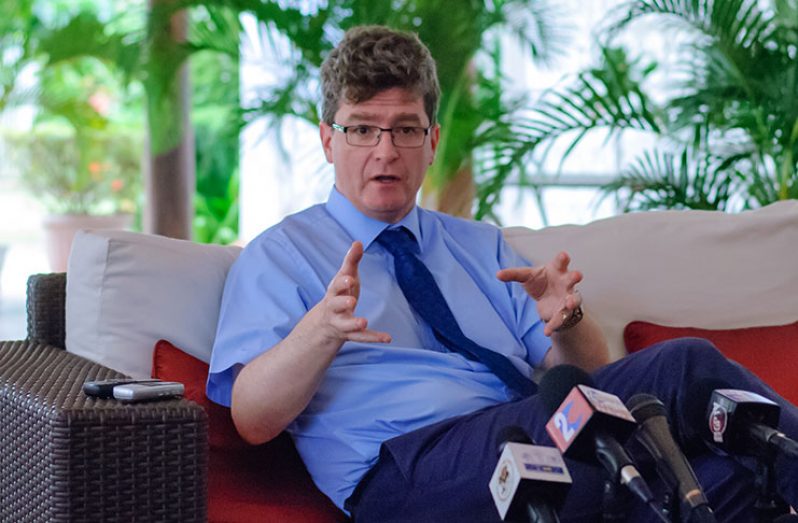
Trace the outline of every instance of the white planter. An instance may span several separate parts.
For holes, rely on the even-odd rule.
[[[67,263],[73,239],[77,231],[84,229],[130,229],[133,222],[133,214],[118,214],[101,216],[74,214],[48,215],[44,221],[45,240],[49,264],[52,272],[65,272],[67,268]]]

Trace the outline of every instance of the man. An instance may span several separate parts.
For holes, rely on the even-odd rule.
[[[496,437],[504,426],[520,425],[537,441],[547,441],[543,427],[547,418],[530,379],[533,370],[567,362],[593,372],[598,386],[625,399],[637,392],[650,392],[660,397],[672,413],[684,406],[686,385],[702,377],[721,377],[734,385],[776,398],[774,393],[749,373],[725,360],[712,346],[695,340],[656,347],[608,366],[608,349],[600,328],[583,309],[576,287],[583,275],[569,269],[569,257],[563,252],[545,266],[532,268],[505,243],[498,228],[420,209],[414,204],[426,170],[433,161],[441,132],[435,120],[439,92],[434,62],[417,37],[377,26],[351,29],[322,65],[323,112],[320,133],[324,155],[335,167],[335,184],[328,201],[289,217],[251,242],[228,274],[208,385],[208,397],[230,407],[238,431],[250,443],[266,442],[288,429],[316,483],[339,507],[351,512],[357,521],[439,521],[453,516],[465,521],[497,521],[487,484],[496,461]],[[729,520],[752,515],[752,473],[732,460],[703,454],[693,462],[718,515]],[[594,466],[568,462],[575,480],[561,516],[578,522],[600,518],[603,472]],[[793,503],[798,501],[797,463],[779,462],[781,493]],[[798,411],[778,397],[783,409],[782,431],[798,435]],[[627,509],[631,521],[654,519],[648,508],[632,501]]]

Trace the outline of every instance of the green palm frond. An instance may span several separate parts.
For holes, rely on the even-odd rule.
[[[518,2],[516,3],[508,3],[504,10],[505,28],[521,43],[521,47],[528,50],[531,56],[536,62],[547,65],[551,64],[555,58],[565,53],[569,30],[562,22],[555,24],[551,23],[552,20],[564,20],[565,16],[555,4],[540,2]]]
[[[288,38],[302,54],[303,59],[311,63],[320,64],[324,53],[329,47],[324,31],[326,23],[330,15],[330,8],[318,7],[310,13],[308,9],[294,7],[281,2],[266,0],[179,0],[175,2],[162,3],[153,9],[150,16],[151,23],[158,24],[168,19],[172,13],[185,9],[200,8],[213,10],[217,13],[227,13],[226,17],[249,13],[271,30]],[[230,25],[227,20],[224,25]]]
[[[492,147],[481,154],[478,182],[476,218],[492,215],[494,206],[499,202],[501,189],[513,178],[524,184],[530,167],[545,158],[546,150],[536,158],[532,156],[559,139],[567,140],[565,151],[560,157],[561,165],[575,149],[584,137],[599,130],[609,131],[609,136],[631,129],[660,133],[663,129],[663,118],[660,108],[652,102],[642,87],[644,80],[653,70],[653,65],[630,60],[621,48],[601,48],[603,60],[599,66],[581,73],[563,87],[547,91],[525,116],[511,113],[498,117],[495,125],[488,128],[482,139],[493,143]]]
[[[143,37],[143,34],[133,35],[107,34],[104,23],[93,12],[81,11],[64,26],[51,30],[41,39],[38,50],[47,55],[49,66],[82,57],[90,56],[115,65],[122,73],[125,79],[129,79],[134,76],[140,64],[142,57],[142,41],[137,39]]]
[[[614,22],[608,26],[608,35],[614,35],[631,23],[645,17],[653,15],[672,23],[667,28],[682,28],[689,31],[696,31],[714,40],[728,50],[760,47],[775,27],[771,16],[758,0],[633,0],[617,7],[611,18],[615,18]]]
[[[646,151],[633,162],[618,179],[602,188],[605,195],[614,194],[619,205],[625,212],[661,209],[676,209],[725,210],[729,202],[729,198],[738,182],[734,170],[730,170],[723,160],[686,146],[676,154],[658,149]]]
[[[209,6],[205,5],[192,10],[192,22],[189,33],[189,39],[194,49],[218,52],[237,59],[239,54],[241,25],[237,13],[228,9],[215,6]]]
[[[0,6],[0,114],[7,107],[19,106],[30,100],[31,91],[20,90],[17,84],[23,70],[33,59],[35,44],[41,31],[40,21],[33,11],[33,0],[21,0],[16,2],[3,2]]]
[[[532,137],[535,142],[548,142],[567,134],[575,134],[562,156],[563,161],[569,155],[587,133],[600,129],[610,130],[610,134],[628,129],[636,129],[657,133],[662,131],[662,118],[658,109],[642,88],[641,83],[652,70],[653,66],[642,67],[639,63],[629,61],[625,52],[619,48],[602,48],[602,66],[581,73],[567,87],[548,91],[534,107],[532,117],[520,121],[517,126],[520,133]]]

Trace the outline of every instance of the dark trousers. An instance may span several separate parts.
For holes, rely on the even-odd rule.
[[[362,481],[348,502],[356,522],[491,522],[500,520],[487,486],[497,462],[497,440],[502,427],[519,425],[539,444],[552,445],[544,427],[548,419],[546,409],[536,395],[516,402],[497,406],[441,422],[387,441],[383,444],[378,462]],[[752,373],[722,356],[714,346],[702,339],[684,338],[656,345],[606,366],[592,374],[598,388],[619,396],[624,402],[635,393],[644,392],[655,395],[665,404],[675,434],[683,443],[694,470],[719,521],[738,522],[756,521],[753,462],[714,454],[704,445],[685,437],[690,432],[680,422],[687,401],[686,392],[693,381],[704,378],[720,378],[736,388],[756,392],[781,404],[780,429],[794,439],[798,439],[798,409],[779,396]],[[602,521],[602,492],[606,474],[599,466],[567,460],[573,482],[560,515],[561,520],[579,522]],[[779,493],[789,503],[798,506],[798,460],[780,457],[776,464]],[[657,521],[649,508],[631,498],[625,504],[628,522]],[[627,447],[642,469],[647,469],[645,451],[631,442]],[[665,489],[655,473],[645,476],[656,492]]]

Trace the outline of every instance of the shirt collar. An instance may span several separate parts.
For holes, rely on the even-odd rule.
[[[414,205],[410,212],[396,224],[391,224],[370,218],[362,213],[343,195],[333,186],[326,204],[326,209],[332,216],[354,240],[362,241],[365,251],[371,245],[379,234],[387,228],[403,226],[411,231],[421,246],[421,234],[418,207]]]

